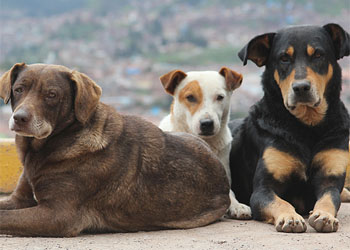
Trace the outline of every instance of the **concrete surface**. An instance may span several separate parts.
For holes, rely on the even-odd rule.
[[[309,249],[326,250],[330,249],[337,250],[343,250],[350,249],[350,203],[343,203],[338,214],[340,225],[338,232],[326,234],[318,233],[308,225],[307,233],[297,234],[289,234],[276,232],[273,226],[265,223],[253,221],[224,220],[205,227],[187,230],[169,230],[149,232],[126,233],[118,234],[83,235],[73,238],[34,238],[16,237],[0,235],[0,250],[16,250],[67,249],[78,250],[113,249],[124,250],[153,249],[160,250],[164,249],[168,250],[189,249],[207,250],[218,249],[239,249],[300,250]]]

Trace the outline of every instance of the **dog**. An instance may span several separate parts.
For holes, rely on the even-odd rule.
[[[254,37],[238,54],[245,65],[249,59],[259,67],[266,66],[262,76],[263,98],[252,107],[247,117],[243,120],[230,123],[233,139],[230,157],[230,165],[232,177],[232,187],[235,191],[238,200],[251,206],[253,218],[273,224],[278,232],[305,232],[307,228],[303,215],[309,214],[308,223],[318,232],[336,232],[340,223],[336,217],[340,204],[340,193],[343,188],[346,169],[349,159],[349,113],[340,99],[341,83],[341,68],[336,61],[350,54],[349,34],[338,24],[328,24],[324,26],[296,26],[283,29],[277,32],[267,33]]]
[[[160,77],[160,80],[166,92],[173,97],[173,101],[170,114],[165,117],[160,123],[159,127],[164,131],[168,131],[187,132],[199,137],[207,142],[212,150],[218,157],[224,165],[230,184],[231,184],[231,177],[229,161],[232,137],[228,125],[230,110],[230,101],[233,90],[240,86],[243,78],[242,75],[226,67],[222,67],[219,72],[213,71],[194,71],[186,73],[180,70],[174,70]],[[233,191],[230,189],[230,194],[231,204],[226,216],[230,218],[243,219],[251,219],[251,210],[247,205],[239,203],[236,199]]]
[[[165,133],[156,126],[138,117],[119,114],[111,107],[100,102],[101,89],[95,82],[85,75],[62,66],[38,64],[27,65],[22,63],[15,65],[0,78],[0,96],[7,103],[10,99],[13,112],[8,125],[16,134],[16,145],[24,171],[13,194],[0,202],[0,234],[27,236],[71,237],[83,232],[93,233],[108,232],[127,232],[177,228],[192,228],[206,225],[222,218],[229,205],[229,186],[225,172],[220,161],[211,151],[207,144],[199,138],[185,133]]]

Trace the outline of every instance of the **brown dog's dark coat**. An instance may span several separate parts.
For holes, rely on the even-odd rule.
[[[189,228],[206,225],[220,218],[229,206],[229,187],[224,170],[219,161],[203,141],[187,134],[175,134],[165,133],[152,124],[137,117],[120,115],[112,108],[100,102],[101,89],[85,75],[61,66],[36,64],[32,65],[16,64],[12,69],[4,74],[0,80],[0,95],[7,103],[10,99],[14,114],[10,121],[10,128],[16,132],[16,142],[24,170],[16,189],[10,197],[0,201],[0,233],[29,236],[77,236],[81,231],[98,232],[121,232],[170,228]]]

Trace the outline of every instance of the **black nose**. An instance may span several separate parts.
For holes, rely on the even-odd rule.
[[[293,90],[296,95],[302,95],[306,94],[310,91],[311,87],[311,85],[309,81],[305,81],[301,82],[296,82],[292,84],[292,86]]]
[[[13,117],[14,120],[17,125],[23,125],[29,122],[31,118],[31,115],[26,111],[22,109],[21,109],[17,111],[16,112]]]
[[[205,135],[210,134],[212,134],[214,129],[214,124],[213,120],[209,119],[203,119],[201,120],[200,121],[200,128],[201,132]]]

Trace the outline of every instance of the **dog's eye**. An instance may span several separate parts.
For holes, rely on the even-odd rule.
[[[283,63],[289,63],[290,61],[290,57],[288,55],[284,54],[280,57],[280,61]]]
[[[190,95],[186,96],[186,99],[190,102],[195,103],[197,101],[195,97],[193,95]]]
[[[216,99],[218,101],[222,101],[224,98],[224,96],[222,95],[218,95]]]
[[[13,90],[18,94],[19,94],[23,92],[23,88],[21,87],[19,87]]]
[[[315,51],[314,55],[312,56],[317,59],[322,57],[323,56],[322,52],[318,51]]]

